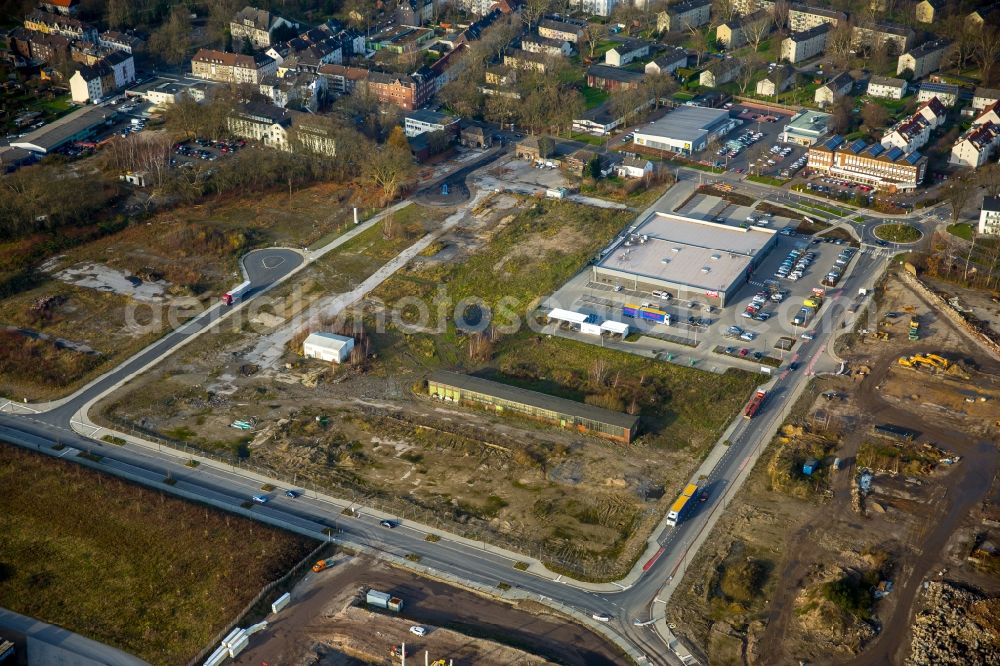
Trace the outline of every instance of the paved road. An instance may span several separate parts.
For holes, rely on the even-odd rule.
[[[585,585],[548,573],[539,565],[524,573],[512,567],[522,556],[443,533],[438,543],[423,540],[428,528],[403,522],[397,530],[378,527],[380,515],[362,508],[359,518],[346,518],[341,514],[346,503],[311,493],[294,500],[279,495],[265,505],[251,510],[261,520],[321,538],[324,528],[338,528],[337,541],[360,544],[401,557],[413,553],[421,555],[421,564],[471,582],[494,587],[502,581],[538,596],[541,601],[554,600],[587,616],[596,613],[610,613],[614,617],[606,626],[654,664],[680,663],[666,647],[668,601],[689,562],[788,410],[805,387],[810,374],[835,368],[835,362],[824,356],[837,318],[846,306],[845,296],[871,283],[884,266],[884,258],[863,254],[823,312],[816,340],[802,344],[796,355],[803,368],[796,372],[785,371],[775,381],[768,400],[758,418],[746,421],[738,417],[727,436],[731,445],[717,448],[698,472],[707,476],[708,500],[677,528],[664,528],[655,535],[660,550],[618,584]],[[180,343],[217,321],[224,308],[218,304],[47,412],[30,415],[0,414],[0,437],[13,443],[59,455],[73,455],[71,450],[52,451],[53,441],[82,450],[94,450],[104,456],[98,467],[168,491],[173,489],[224,509],[236,510],[252,495],[258,493],[263,479],[240,469],[205,463],[192,470],[183,464],[187,458],[146,445],[114,446],[84,437],[71,430],[70,418],[85,404],[165,356]],[[263,250],[247,256],[244,268],[254,287],[249,296],[259,293],[302,263],[301,256],[289,250]],[[632,622],[659,619],[658,623],[637,627]],[[168,474],[178,482],[172,487],[161,483]]]
[[[96,396],[100,396],[168,355],[179,345],[210,327],[228,312],[228,307],[219,302],[158,340],[113,370],[85,386],[67,398],[56,402],[53,408],[37,414],[32,418],[51,424],[65,425],[81,407]],[[241,263],[245,277],[251,281],[251,289],[242,300],[246,301],[266,290],[301,265],[303,260],[302,255],[293,250],[276,248],[255,250],[245,255]]]

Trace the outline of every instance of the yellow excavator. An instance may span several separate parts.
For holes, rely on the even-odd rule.
[[[909,357],[903,356],[898,359],[898,364],[904,367],[913,368],[921,368],[931,370],[946,370],[950,367],[950,363],[947,359],[935,354],[926,354],[922,355],[918,354]]]

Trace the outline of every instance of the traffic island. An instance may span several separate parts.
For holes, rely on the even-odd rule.
[[[916,228],[908,224],[895,223],[880,225],[873,230],[873,234],[879,239],[884,241],[901,244],[907,244],[916,242],[921,239],[923,234]]]

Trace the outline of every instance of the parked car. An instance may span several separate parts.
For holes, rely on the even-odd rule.
[[[425,636],[427,633],[427,629],[421,626],[412,626],[409,628],[409,632],[417,636]]]

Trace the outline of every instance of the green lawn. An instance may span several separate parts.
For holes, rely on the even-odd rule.
[[[610,94],[602,89],[585,86],[580,89],[584,99],[586,109],[592,109],[598,107],[608,99],[610,98]]]
[[[747,175],[747,180],[764,184],[780,187],[784,185],[788,182],[788,179],[782,179],[770,176],[760,175]]]
[[[571,132],[570,137],[571,139],[596,146],[602,146],[606,143],[607,139],[587,133],[581,132]]]
[[[972,241],[973,231],[973,225],[966,223],[960,223],[948,225],[947,230],[951,234],[968,241]]]
[[[922,235],[918,229],[907,224],[884,224],[875,228],[873,232],[878,239],[896,243],[909,243],[918,241]]]

